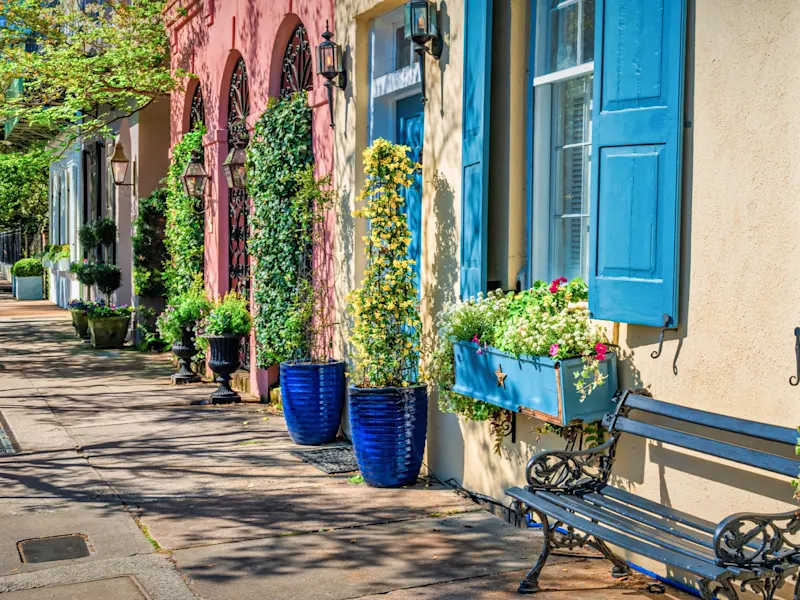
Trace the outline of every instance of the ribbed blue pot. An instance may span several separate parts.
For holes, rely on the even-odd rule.
[[[333,441],[339,430],[345,397],[345,362],[332,362],[324,364],[315,364],[307,362],[282,362],[280,366],[281,393],[285,418],[290,435],[294,442],[301,445],[320,445]]]
[[[351,429],[355,454],[361,474],[367,484],[376,487],[397,487],[415,484],[420,471],[426,442],[428,406],[427,387],[420,386],[402,389],[394,388],[379,389],[349,388]]]

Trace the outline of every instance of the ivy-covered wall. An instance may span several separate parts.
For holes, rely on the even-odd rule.
[[[168,258],[164,271],[164,284],[169,298],[189,290],[197,274],[203,273],[204,264],[204,200],[187,196],[184,191],[181,177],[193,151],[201,149],[205,127],[199,127],[184,136],[180,142],[173,147],[173,155],[167,178],[166,193],[166,204],[167,208],[165,242]]]
[[[254,208],[249,249],[253,261],[252,278],[254,301],[254,320],[258,366],[262,368],[293,358],[307,357],[309,352],[305,335],[311,316],[306,300],[310,297],[310,280],[311,239],[308,197],[299,193],[304,181],[303,176],[313,161],[312,140],[312,113],[306,93],[298,93],[287,99],[272,100],[256,124],[253,138],[248,146],[248,189]]]

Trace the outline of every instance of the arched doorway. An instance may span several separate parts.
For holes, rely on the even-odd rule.
[[[308,41],[306,27],[301,23],[295,28],[290,37],[284,55],[282,67],[281,86],[280,93],[283,98],[302,90],[309,91],[313,89],[313,74],[312,51]]]
[[[250,296],[250,279],[249,258],[247,246],[249,235],[248,208],[248,197],[245,189],[229,189],[229,290],[238,292],[249,300]],[[227,140],[229,149],[238,146],[245,146],[248,142],[248,136],[246,120],[249,114],[249,93],[248,76],[244,60],[240,58],[236,64],[231,79],[229,89],[227,125]],[[250,339],[244,338],[240,350],[243,369],[250,369]]]

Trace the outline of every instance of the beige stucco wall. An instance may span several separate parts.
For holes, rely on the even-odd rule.
[[[800,424],[800,390],[787,383],[795,370],[793,329],[800,325],[800,111],[800,70],[796,67],[800,40],[800,4],[795,0],[689,0],[686,120],[692,122],[685,135],[681,268],[680,329],[666,336],[663,354],[655,360],[649,356],[658,344],[658,329],[620,324],[622,386],[648,387],[655,397],[674,403],[788,427]],[[432,315],[457,291],[461,182],[461,85],[463,58],[463,1],[442,2],[446,49],[441,65],[428,60],[423,211],[422,313],[427,333],[432,328]],[[490,210],[492,223],[489,273],[511,288],[524,258],[525,159],[524,148],[528,22],[527,0],[495,0],[495,23]],[[656,443],[630,438],[621,441],[615,475],[618,485],[673,507],[716,520],[740,510],[772,511],[789,508],[792,494],[788,480]],[[362,248],[356,243],[365,227],[348,216],[363,180],[360,155],[367,142],[367,102],[368,18],[399,5],[400,1],[338,0],[336,4],[336,37],[348,50],[353,85],[336,98],[336,182],[341,192],[337,249],[344,272],[337,289],[340,308],[346,292],[360,280]],[[519,418],[517,444],[504,443],[502,457],[494,456],[487,424],[473,424],[437,411],[432,400],[427,453],[429,466],[443,479],[454,477],[469,489],[501,499],[505,488],[523,482],[526,459],[537,450],[564,444],[553,437],[537,438],[538,421]]]

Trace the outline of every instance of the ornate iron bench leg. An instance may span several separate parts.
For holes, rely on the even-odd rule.
[[[541,591],[538,582],[539,576],[551,552],[551,542],[552,534],[548,518],[545,514],[537,511],[532,511],[538,516],[542,523],[543,545],[542,551],[538,560],[532,569],[527,573],[525,577],[521,582],[518,589],[518,594],[533,594]]]
[[[705,600],[739,600],[739,596],[735,588],[729,580],[719,581],[715,581],[704,579],[699,579],[698,582],[702,599]]]
[[[631,572],[629,567],[625,560],[614,554],[606,544],[601,540],[595,538],[587,544],[589,545],[597,550],[608,560],[612,563],[612,577],[617,578],[624,577],[631,574]]]

